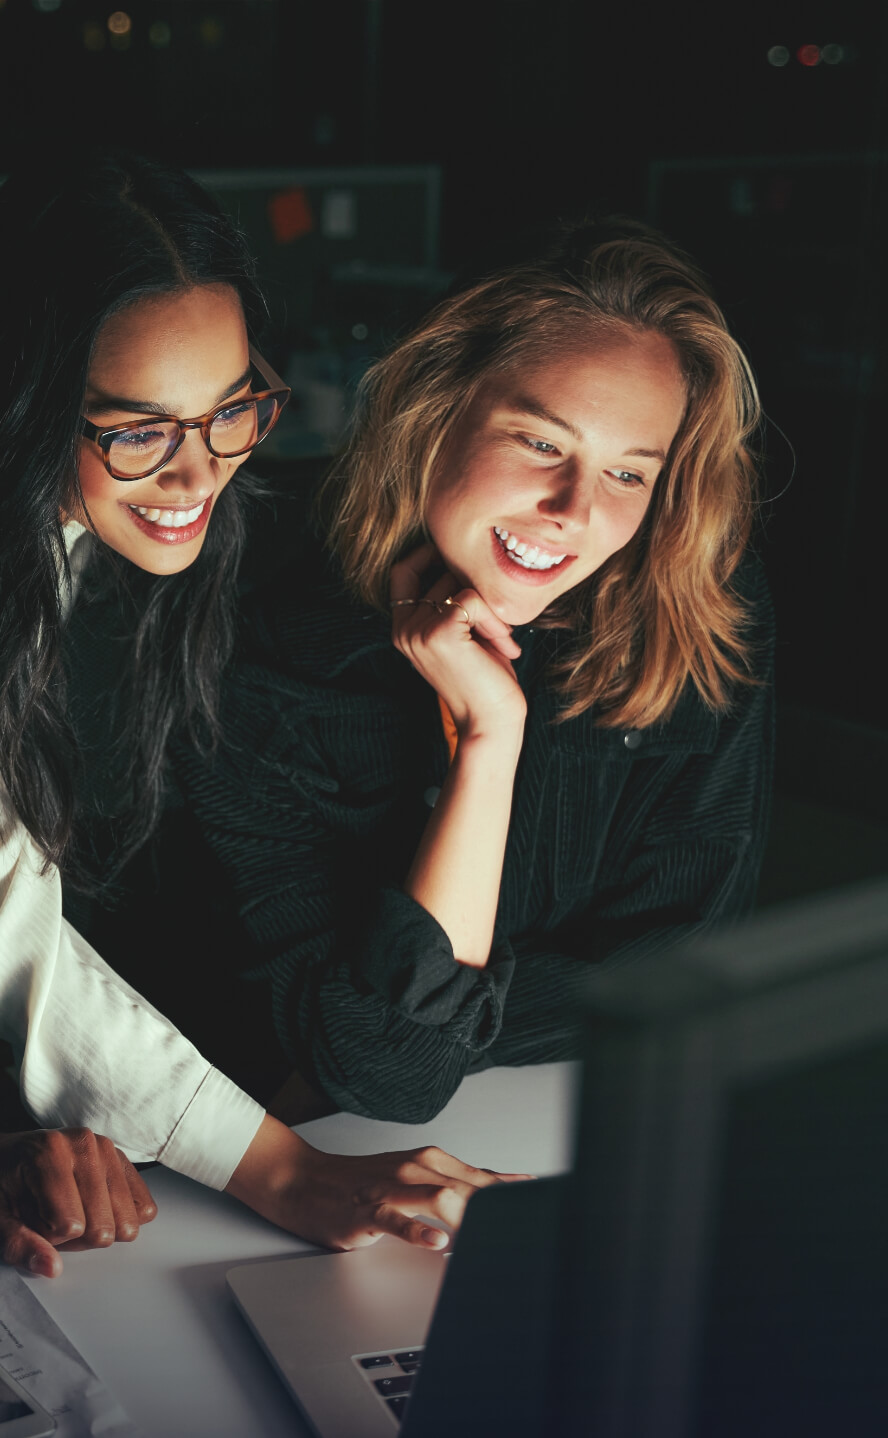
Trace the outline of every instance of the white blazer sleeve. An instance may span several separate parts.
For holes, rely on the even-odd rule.
[[[224,1188],[263,1120],[264,1110],[211,1065],[179,1031],[116,975],[62,918],[60,878],[54,867],[42,875],[39,851],[21,824],[10,814],[7,797],[0,788],[0,1033],[13,1047],[24,1100],[43,1126],[84,1126],[111,1138],[134,1161],[156,1160],[214,1188]]]

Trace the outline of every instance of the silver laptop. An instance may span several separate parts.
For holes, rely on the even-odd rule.
[[[312,1255],[240,1266],[229,1271],[227,1281],[241,1309],[312,1428],[322,1438],[387,1438],[485,1432],[537,1435],[544,1432],[551,1313],[557,1266],[556,1242],[564,1181],[556,1177],[481,1190],[471,1201],[451,1255],[421,1250],[387,1237],[371,1247],[342,1254]]]
[[[747,925],[596,978],[590,1008],[574,1173],[568,1178],[496,1185],[473,1196],[450,1258],[385,1239],[370,1249],[247,1265],[231,1270],[227,1279],[243,1311],[319,1438],[396,1438],[521,1438],[780,1438],[803,1432],[807,1438],[883,1438],[888,1431],[888,1246],[883,1238],[888,1186],[888,881],[761,913]]]

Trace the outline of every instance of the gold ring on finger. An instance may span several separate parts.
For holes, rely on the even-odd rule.
[[[444,605],[461,610],[469,627],[473,626],[468,612],[465,606],[452,595],[444,600]]]
[[[429,598],[423,598],[418,601],[420,603],[429,605],[432,607],[439,613],[443,612],[440,604],[436,601],[432,600]]]

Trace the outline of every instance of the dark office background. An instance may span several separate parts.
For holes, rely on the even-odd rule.
[[[319,243],[311,187],[285,205],[283,263],[313,279],[310,296],[295,278],[289,313],[293,374],[314,346],[313,385],[320,352],[354,372],[385,338],[381,307],[397,322],[477,250],[522,226],[581,211],[625,211],[654,221],[699,257],[752,359],[769,422],[765,432],[766,492],[760,537],[778,610],[781,711],[777,848],[786,822],[811,845],[810,875],[841,878],[888,868],[888,720],[883,681],[888,490],[884,478],[885,311],[888,12],[880,5],[605,5],[579,0],[462,0],[444,5],[388,0],[122,0],[0,0],[0,173],[37,140],[78,133],[124,142],[202,172],[438,166],[441,185],[434,262],[406,254],[386,270],[372,254],[364,288]],[[377,188],[376,230],[397,195]],[[286,365],[287,334],[279,326],[274,357]],[[407,230],[392,218],[391,239]],[[361,226],[350,256],[360,257]]]

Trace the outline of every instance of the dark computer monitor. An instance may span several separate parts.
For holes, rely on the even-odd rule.
[[[888,1433],[888,880],[761,912],[748,923],[591,981],[576,1162],[565,1240],[552,1374],[552,1434],[612,1438],[818,1438],[826,1434],[870,1438]]]

